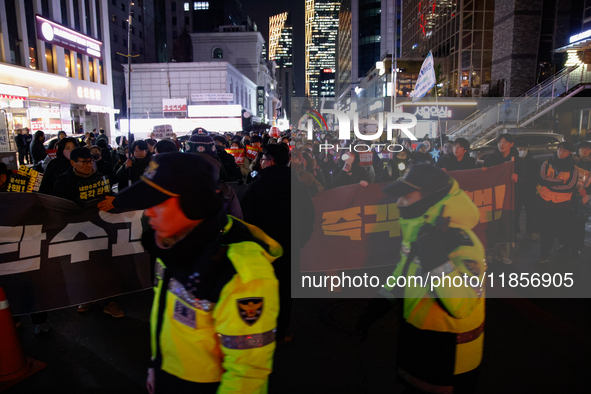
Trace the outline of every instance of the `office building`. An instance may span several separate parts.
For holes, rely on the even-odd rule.
[[[493,29],[495,25],[495,0],[439,0],[428,2],[417,0],[409,0],[404,2],[402,29],[402,58],[424,58],[431,50],[437,63],[442,63],[442,77],[445,77],[443,92],[443,96],[475,96],[486,94],[490,87],[493,52]]]
[[[400,57],[401,38],[400,29],[400,19],[402,12],[402,0],[381,0],[376,1],[358,0],[343,0],[341,4],[339,16],[336,74],[336,96],[350,97],[350,92],[360,80],[364,78],[371,69],[375,67],[376,63],[386,57],[390,58],[394,50],[398,51],[396,56]],[[396,26],[396,34],[393,33]]]
[[[292,35],[293,31],[290,12],[285,12],[269,18],[269,60],[274,60],[279,67],[289,67],[293,65],[293,39]]]
[[[336,69],[336,41],[339,22],[339,17],[340,1],[324,0],[306,0],[305,23],[305,36],[306,50],[305,73],[306,77],[305,92],[306,96],[320,96],[322,92],[320,88],[320,75],[323,69]]]
[[[107,2],[95,0],[71,0],[67,1],[51,0],[40,1],[28,0],[2,0],[0,5],[0,106],[8,122],[8,131],[11,132],[19,128],[27,127],[33,131],[41,130],[51,135],[63,130],[70,134],[81,127],[85,130],[104,128],[109,135],[114,131],[113,85],[111,70],[110,23]]]

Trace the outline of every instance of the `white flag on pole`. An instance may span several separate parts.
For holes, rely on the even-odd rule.
[[[420,72],[414,91],[410,94],[413,103],[421,99],[436,84],[436,79],[434,69],[434,63],[433,58],[431,50],[423,63]]]

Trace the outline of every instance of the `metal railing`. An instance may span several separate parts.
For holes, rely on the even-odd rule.
[[[583,65],[560,70],[552,80],[543,82],[513,101],[506,99],[470,116],[455,127],[447,131],[447,135],[454,138],[463,137],[473,143],[488,132],[499,126],[507,125],[513,127],[525,126],[540,114],[554,106],[570,94],[574,94],[575,88],[584,83],[591,83],[591,67]]]

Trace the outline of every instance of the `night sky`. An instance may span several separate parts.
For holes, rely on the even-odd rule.
[[[266,42],[268,49],[268,39],[269,17],[283,12],[288,11],[292,14],[294,53],[294,70],[296,90],[296,97],[303,97],[304,93],[305,71],[304,73],[305,59],[305,53],[304,49],[305,39],[305,25],[304,21],[305,11],[305,0],[241,0],[244,12],[248,14],[256,23]]]

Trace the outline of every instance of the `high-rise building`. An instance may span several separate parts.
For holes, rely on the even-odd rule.
[[[469,96],[476,95],[490,87],[493,55],[493,29],[495,25],[495,0],[436,0],[429,2],[418,0],[404,0],[402,31],[402,58],[422,58],[431,50],[436,62],[442,64],[442,77],[445,77],[443,94],[447,96]]]
[[[293,39],[292,35],[293,31],[290,12],[285,12],[269,18],[269,60],[273,60],[281,67],[289,67],[293,65]]]
[[[277,83],[276,90],[281,102],[281,115],[285,114],[288,119],[290,117],[291,109],[291,99],[294,94],[293,52],[292,20],[290,12],[285,12],[269,18],[269,61],[275,61],[277,68],[276,72],[277,76]],[[283,116],[278,117],[283,119]]]
[[[349,95],[353,84],[357,84],[378,62],[393,53],[394,41],[398,57],[400,57],[400,17],[402,13],[402,0],[379,0],[375,1],[359,0],[343,0],[340,7],[337,52],[336,79],[336,96]],[[397,28],[396,35],[394,35],[394,28],[395,24]]]
[[[306,0],[305,28],[306,52],[306,83],[305,92],[306,96],[320,96],[322,93],[320,86],[320,75],[324,69],[336,69],[336,41],[339,22],[339,17],[340,1],[326,0]]]

